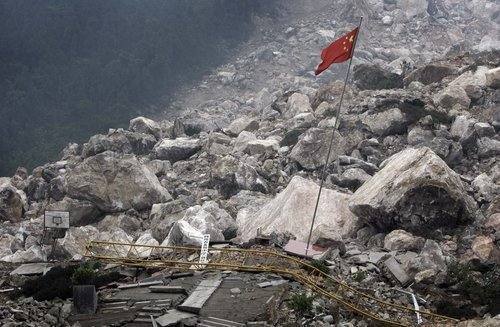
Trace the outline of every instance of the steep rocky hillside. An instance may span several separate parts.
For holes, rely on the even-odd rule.
[[[459,318],[479,318],[498,315],[500,263],[500,47],[494,36],[498,31],[498,5],[489,1],[365,1],[355,1],[352,8],[342,1],[332,7],[325,2],[309,11],[296,7],[298,20],[293,24],[262,22],[266,28],[240,50],[241,55],[191,88],[179,93],[173,108],[183,108],[183,114],[155,121],[141,116],[130,121],[129,129],[115,129],[93,136],[84,144],[69,144],[61,153],[61,159],[29,171],[20,167],[14,176],[0,178],[0,260],[12,263],[46,259],[52,248],[40,243],[44,210],[69,210],[72,228],[58,242],[54,256],[61,260],[80,259],[89,239],[156,245],[201,244],[203,234],[211,234],[211,241],[227,241],[251,247],[256,236],[269,236],[273,247],[281,247],[290,239],[306,240],[319,182],[333,128],[338,124],[312,241],[332,249],[327,262],[330,273],[388,300],[411,306],[406,298],[393,294],[401,285],[384,271],[383,261],[392,256],[413,282],[410,289],[425,299],[424,308]],[[338,123],[334,118],[342,88],[343,64],[316,78],[312,74],[320,48],[354,24],[359,13],[365,14],[359,49],[355,52],[354,70]]]

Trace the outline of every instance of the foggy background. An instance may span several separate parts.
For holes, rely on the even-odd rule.
[[[81,142],[87,140],[89,136],[108,129],[127,126],[129,119],[154,107],[167,104],[169,99],[168,95],[180,86],[196,79],[231,56],[233,48],[248,38],[255,26],[253,16],[258,15],[277,15],[278,2],[273,0],[218,0],[204,1],[186,0],[150,1],[134,0],[78,1],[56,0],[34,1],[5,0],[0,2],[0,115],[2,124],[0,130],[0,176],[12,175],[17,166],[33,167],[56,158],[60,150],[69,142]]]

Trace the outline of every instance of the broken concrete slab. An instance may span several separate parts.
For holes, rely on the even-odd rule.
[[[289,281],[282,279],[278,280],[268,281],[257,284],[259,287],[264,288],[268,287],[277,286],[287,283]]]
[[[211,279],[202,280],[193,292],[178,308],[180,310],[198,314],[205,303],[220,285],[221,283],[221,278],[209,278]]]
[[[27,276],[34,275],[43,275],[49,271],[52,267],[50,264],[46,263],[29,263],[27,264],[23,264],[18,267],[9,274],[12,275],[23,275]]]
[[[159,285],[155,285],[149,287],[150,292],[157,293],[170,293],[187,294],[187,292],[185,288],[181,286],[167,286]]]
[[[403,286],[405,286],[409,284],[411,280],[410,278],[400,264],[395,258],[391,256],[390,258],[385,261],[384,260],[384,265],[394,278]]]
[[[159,326],[163,327],[170,326],[177,326],[180,321],[184,319],[190,318],[196,316],[193,314],[189,313],[180,311],[176,309],[171,309],[173,310],[168,310],[167,313],[157,318],[156,321],[157,322]]]
[[[155,285],[162,285],[163,283],[163,281],[159,280],[157,281],[146,282],[142,282],[131,284],[127,284],[119,285],[118,288],[123,290],[128,289],[142,287],[147,287]]]
[[[321,259],[328,250],[324,248],[319,246],[314,245],[310,246],[309,250],[306,252],[307,243],[295,240],[290,240],[283,248],[285,252],[289,254],[294,255],[305,258]]]

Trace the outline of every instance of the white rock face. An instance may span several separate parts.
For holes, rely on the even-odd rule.
[[[199,230],[192,226],[185,220],[179,220],[174,224],[169,233],[166,239],[162,242],[161,246],[182,245],[186,245],[201,246],[203,241],[203,233]]]
[[[473,217],[476,209],[473,199],[469,197],[458,174],[451,169],[430,149],[426,147],[417,149],[409,148],[398,153],[387,159],[384,167],[354,193],[350,206],[351,210],[359,217],[383,230],[402,229],[413,232],[422,233],[433,230],[439,226],[450,227],[466,222]]]
[[[135,217],[131,216],[126,213],[121,213],[117,214],[106,215],[101,221],[100,220],[97,226],[100,231],[112,231],[119,228],[126,232],[126,233],[130,235],[134,234],[138,231],[140,231],[141,224],[140,220]]]
[[[319,187],[316,183],[295,175],[283,191],[253,215],[248,215],[248,210],[240,210],[237,217],[238,229],[238,234],[244,242],[257,236],[257,232],[259,228],[262,234],[269,234],[273,232],[282,233],[288,232],[296,236],[298,240],[307,241],[309,229],[314,210],[315,202]],[[354,216],[348,208],[348,202],[351,195],[324,188],[321,197],[312,237],[313,241],[322,238],[338,240],[354,235],[359,227],[358,218]]]
[[[308,96],[300,93],[293,93],[289,98],[287,102],[287,109],[284,114],[285,117],[290,118],[294,117],[298,114],[303,113],[312,112],[312,109],[309,100]]]
[[[99,241],[108,242],[122,243],[129,244],[133,243],[133,238],[120,228],[117,228],[112,231],[99,233],[99,234],[95,240]],[[124,245],[115,245],[110,253],[121,256],[127,256],[130,250],[130,246]]]
[[[132,208],[138,210],[142,210],[151,207],[152,204],[170,201],[171,197],[167,190],[162,187],[157,177],[146,167],[141,164],[134,155],[126,154],[119,154],[108,151],[86,159],[72,170],[67,177],[68,195],[73,198],[90,201],[96,205],[102,212],[114,212],[125,211]]]
[[[85,252],[85,247],[91,239],[92,241],[98,236],[99,232],[96,227],[90,226],[75,227],[71,227],[66,233],[65,238],[58,240],[59,245],[63,250],[65,255],[71,258],[77,258],[83,256]]]
[[[500,89],[500,67],[498,67],[487,71],[485,75],[486,77],[486,85],[492,88],[498,89],[499,87]]]
[[[46,261],[47,255],[39,245],[33,245],[26,250],[20,250],[15,252],[14,254],[3,257],[0,261],[10,262],[14,263],[33,262],[39,262]]]
[[[140,133],[149,134],[153,135],[154,136],[158,139],[162,137],[162,131],[160,125],[156,122],[150,119],[140,116],[130,120],[129,126],[129,130]]]
[[[216,202],[212,201],[207,201],[202,206],[197,205],[187,209],[183,218],[175,222],[169,234],[161,245],[202,245],[203,234],[210,234],[211,241],[221,241],[225,240],[225,235],[231,234],[236,228],[236,223],[232,217],[224,210],[220,208]]]
[[[135,243],[137,245],[159,246],[159,242],[152,237],[151,232],[147,231],[138,238]],[[143,247],[143,248],[139,247],[138,253],[134,253],[139,257],[142,258],[146,258],[150,256],[153,251],[154,248]]]

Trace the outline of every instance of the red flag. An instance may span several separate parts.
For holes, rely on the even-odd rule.
[[[334,63],[340,63],[346,61],[351,58],[353,54],[354,44],[357,37],[358,28],[355,29],[333,42],[329,46],[322,50],[321,56],[322,62],[318,66],[315,71],[315,75],[317,75],[329,68],[330,65]]]

